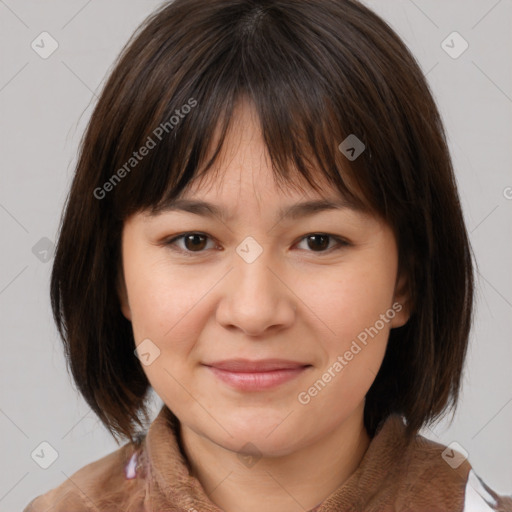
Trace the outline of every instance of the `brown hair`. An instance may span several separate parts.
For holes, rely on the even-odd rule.
[[[134,439],[137,427],[144,427],[140,414],[148,421],[147,401],[150,385],[137,357],[131,324],[121,313],[117,288],[121,258],[120,245],[124,219],[141,210],[157,211],[162,203],[177,197],[200,172],[206,173],[219,153],[235,107],[242,97],[251,99],[256,109],[276,177],[287,186],[294,186],[288,170],[297,171],[317,190],[315,174],[320,172],[343,194],[385,219],[393,229],[399,246],[399,268],[407,277],[413,313],[405,326],[392,330],[382,366],[366,397],[364,422],[371,437],[381,421],[394,411],[405,417],[410,435],[457,403],[471,323],[474,285],[471,250],[458,196],[452,165],[440,116],[420,67],[399,37],[384,21],[356,0],[177,0],[162,6],[141,25],[124,48],[103,89],[82,140],[76,171],[62,219],[51,279],[51,298],[54,317],[64,344],[67,360],[78,389],[112,435]],[[367,147],[355,161],[347,158],[337,146],[352,133]],[[205,162],[217,127],[222,127],[220,140],[209,162]]]

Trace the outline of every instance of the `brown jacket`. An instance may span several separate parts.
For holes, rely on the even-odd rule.
[[[346,481],[310,512],[346,512],[351,511],[380,512],[389,511],[512,512],[512,496],[499,496],[477,477],[467,459],[462,462],[455,451],[418,435],[408,444],[403,434],[405,426],[400,416],[392,415],[383,422],[371,442],[358,468]],[[190,476],[187,463],[179,444],[178,423],[165,404],[148,429],[147,435],[136,444],[128,443],[104,457],[81,468],[57,487],[31,501],[22,512],[223,512],[208,497],[197,478]]]

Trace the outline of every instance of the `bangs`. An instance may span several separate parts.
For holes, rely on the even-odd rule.
[[[337,146],[336,140],[332,138],[332,130],[320,125],[304,114],[301,119],[282,118],[282,124],[277,126],[273,117],[265,118],[265,104],[255,103],[259,97],[250,98],[245,94],[233,92],[232,98],[221,111],[225,114],[220,121],[213,111],[209,119],[191,115],[187,133],[177,131],[173,148],[162,145],[160,154],[154,155],[158,162],[151,172],[163,173],[159,181],[166,184],[160,194],[153,190],[153,197],[149,196],[150,190],[143,190],[146,185],[144,178],[135,186],[141,195],[137,203],[140,208],[149,210],[151,214],[158,214],[182,194],[192,183],[199,188],[206,187],[217,180],[224,166],[220,161],[226,149],[226,140],[230,134],[239,135],[244,126],[239,122],[238,113],[242,103],[256,109],[261,133],[270,159],[275,185],[285,193],[291,189],[304,193],[309,186],[321,195],[326,194],[333,185],[349,206],[358,211],[369,211],[370,207],[359,194],[347,185],[349,166],[345,164],[343,169],[336,158]],[[287,104],[283,101],[283,112],[290,112],[295,106],[288,99]],[[174,157],[178,153],[184,155],[183,159]],[[204,99],[203,104],[209,103],[213,100]]]
[[[186,2],[186,11],[194,13],[194,28],[178,15],[185,3],[173,2],[173,19],[161,20],[162,29],[156,31],[149,19],[139,39],[126,49],[119,66],[126,76],[114,75],[105,91],[115,91],[115,96],[103,95],[98,109],[113,112],[104,140],[115,141],[96,187],[113,184],[104,201],[113,201],[114,216],[121,221],[137,211],[148,210],[154,213],[180,195],[193,179],[206,175],[221,154],[225,138],[241,101],[249,101],[258,115],[262,136],[269,154],[276,184],[280,187],[302,190],[301,182],[322,193],[321,181],[333,185],[354,208],[386,216],[381,174],[376,166],[368,166],[381,141],[371,140],[369,134],[377,133],[375,120],[389,117],[383,110],[382,91],[389,88],[385,76],[374,74],[375,66],[362,66],[356,62],[349,44],[351,30],[360,47],[368,44],[368,57],[377,50],[348,20],[343,46],[328,30],[329,10],[319,13],[318,25],[325,21],[326,31],[322,38],[315,35],[296,12],[291,12],[284,24],[282,18],[287,15],[281,8],[252,6],[248,3],[233,4],[211,18],[202,2]],[[338,147],[349,136],[355,137],[365,150],[352,162]],[[302,42],[316,37],[317,47]],[[384,169],[388,164],[384,157],[379,168]],[[146,60],[146,66],[132,65],[142,60]],[[139,47],[140,40],[146,40],[145,48]],[[143,33],[152,29],[151,37]],[[157,16],[165,17],[165,9]]]

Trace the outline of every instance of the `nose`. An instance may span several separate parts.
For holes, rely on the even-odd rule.
[[[222,294],[216,313],[218,322],[224,327],[232,330],[237,329],[252,337],[262,336],[271,331],[277,331],[291,326],[295,319],[296,303],[297,299],[279,265],[263,252],[255,261],[250,263],[237,255],[234,259],[234,268],[226,277],[223,284]]]

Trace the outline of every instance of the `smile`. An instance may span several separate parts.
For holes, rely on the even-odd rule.
[[[213,374],[217,378],[223,382],[236,389],[243,391],[258,391],[273,388],[290,381],[302,374],[311,365],[305,364],[286,362],[273,361],[251,362],[246,362],[237,360],[218,363],[214,363],[206,366]]]

